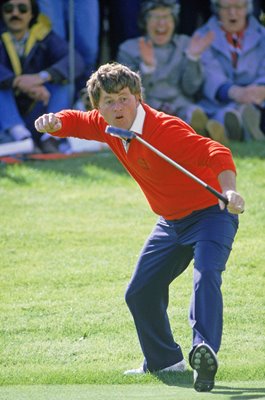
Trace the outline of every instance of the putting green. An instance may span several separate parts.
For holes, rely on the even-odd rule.
[[[185,386],[147,385],[138,385],[134,384],[126,385],[61,385],[17,386],[6,386],[0,387],[0,400],[115,400],[135,400],[139,399],[150,400],[204,400],[208,397],[214,395],[214,400],[220,399],[233,400],[265,399],[265,382],[262,381],[258,382],[240,382],[218,383],[211,393],[197,393],[190,387]]]

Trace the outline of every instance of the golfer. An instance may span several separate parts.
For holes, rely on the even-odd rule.
[[[126,301],[133,317],[144,358],[141,368],[126,371],[125,374],[134,374],[170,371],[182,372],[187,368],[180,345],[174,340],[167,313],[170,283],[184,271],[194,259],[193,290],[190,308],[189,319],[193,334],[189,362],[194,372],[194,388],[198,391],[210,391],[214,386],[214,381],[218,366],[217,355],[220,347],[222,334],[223,310],[221,289],[222,275],[229,256],[238,226],[238,214],[244,210],[244,200],[236,190],[236,169],[229,149],[210,139],[199,135],[187,124],[177,117],[156,111],[143,102],[140,75],[120,63],[106,63],[93,73],[86,84],[93,111],[64,110],[55,114],[43,114],[34,123],[38,132],[47,132],[61,138],[70,136],[107,143],[122,164],[139,185],[152,209],[159,217],[157,223],[145,244],[126,292]],[[223,194],[228,200],[227,206],[204,188],[160,157],[135,139],[128,141],[105,133],[107,125],[133,131],[159,150]]]

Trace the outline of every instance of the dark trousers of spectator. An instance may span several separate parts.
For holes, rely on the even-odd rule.
[[[108,42],[110,53],[110,60],[115,61],[119,45],[125,40],[139,36],[140,34],[138,26],[138,17],[142,0],[99,0],[100,8],[101,33],[100,36],[102,38],[105,29],[104,24],[104,19],[107,26],[107,34]]]
[[[192,35],[195,30],[204,23],[205,23],[212,14],[210,4],[210,0],[179,0],[180,6],[179,25],[178,32],[183,34]]]
[[[142,250],[136,269],[126,292],[125,299],[134,319],[140,343],[148,370],[152,372],[172,365],[182,360],[183,356],[180,346],[174,340],[169,321],[167,311],[169,300],[169,284],[187,268],[193,258],[194,259],[193,292],[190,308],[190,322],[193,332],[192,347],[203,341],[208,344],[217,352],[221,344],[223,313],[221,286],[222,280],[221,276],[229,256],[238,225],[238,220],[237,216],[230,214],[227,210],[221,211],[218,205],[203,210],[197,211],[182,219],[171,221],[167,221],[161,217]],[[179,289],[175,287],[176,297]],[[181,298],[179,298],[179,305],[181,308]]]
[[[260,17],[261,12],[265,12],[265,1],[263,0],[253,0],[253,11],[254,15],[258,18]]]

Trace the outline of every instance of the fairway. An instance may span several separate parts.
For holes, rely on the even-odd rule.
[[[265,399],[265,382],[230,382],[220,384],[210,393],[201,393],[195,392],[192,388],[168,386],[144,385],[68,385],[60,386],[56,385],[50,386],[24,386],[4,387],[0,388],[0,400],[139,400],[203,400],[212,398],[216,400],[222,399],[237,400]]]
[[[218,399],[245,400],[265,398],[265,342],[264,335],[265,317],[264,288],[265,186],[264,171],[265,145],[257,143],[239,143],[232,146],[238,173],[238,189],[246,199],[246,211],[240,218],[240,228],[223,279],[224,311],[224,333],[221,350],[218,355],[220,367],[216,377],[216,386],[212,393],[201,394],[194,391],[190,369],[180,378],[164,380],[150,374],[140,377],[124,377],[122,371],[140,366],[142,357],[133,322],[124,300],[124,294],[142,246],[157,219],[150,210],[139,188],[109,151],[73,159],[42,162],[33,161],[15,165],[0,165],[1,194],[0,269],[0,400],[134,400],[161,400]],[[174,335],[181,345],[186,359],[191,346],[191,330],[188,323],[188,315],[193,269],[192,264],[170,287],[169,315]]]
[[[4,387],[0,388],[0,400],[139,400],[194,400],[203,400],[212,398],[216,400],[223,399],[230,400],[238,400],[265,399],[265,382],[251,382],[247,384],[246,382],[223,382],[219,385],[210,393],[201,393],[195,392],[192,388],[171,386],[141,385],[68,385],[60,386],[56,385],[50,386],[24,386]]]

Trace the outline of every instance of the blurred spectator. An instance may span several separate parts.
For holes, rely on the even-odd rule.
[[[210,0],[179,0],[180,8],[180,12],[179,25],[178,32],[184,34],[188,35],[192,35],[196,29],[208,20],[211,15],[211,11]]]
[[[223,127],[215,121],[207,121],[207,116],[194,104],[203,82],[203,73],[199,59],[200,55],[209,45],[213,39],[211,31],[204,37],[196,35],[191,38],[186,35],[179,35],[175,33],[178,23],[179,7],[174,0],[147,0],[142,5],[139,20],[139,24],[145,36],[128,40],[121,44],[119,50],[117,60],[136,71],[140,71],[144,90],[145,101],[154,108],[179,117],[190,123],[193,128],[200,134],[208,134],[215,139],[221,141],[224,136]]]
[[[225,125],[228,137],[234,140],[246,140],[252,138],[263,141],[265,137],[260,127],[261,121],[261,111],[264,112],[265,102],[265,29],[253,15],[253,5],[251,0],[211,0],[214,14],[206,24],[198,30],[203,35],[214,31],[215,37],[211,45],[202,56],[206,77],[203,89],[203,98],[200,103],[209,117],[214,118]]]
[[[80,92],[80,94],[79,98],[76,102],[74,108],[74,109],[78,109],[82,111],[87,111],[92,110],[92,106],[87,92],[87,88],[83,88]]]
[[[107,58],[107,61],[112,60],[112,61],[116,60],[118,48],[121,43],[130,38],[134,38],[139,36],[139,30],[137,22],[141,3],[145,0],[99,0],[100,8],[101,34],[100,33],[101,43],[101,54],[103,50],[102,47],[103,45],[102,40],[105,34],[107,35],[107,45],[109,52],[108,57],[102,57],[102,53],[100,58]]]
[[[178,33],[193,35],[194,31],[204,24],[211,16],[211,0],[176,0],[180,5],[180,13]],[[253,13],[258,20],[260,18],[262,11],[265,12],[265,4],[264,0],[253,0]]]
[[[4,150],[11,152],[20,151],[19,143],[25,139],[28,144],[28,150],[24,149],[25,142],[21,144],[25,151],[32,151],[33,144],[30,138],[33,137],[36,145],[44,152],[64,151],[68,150],[66,141],[56,141],[46,133],[40,138],[34,127],[34,119],[43,112],[56,112],[63,108],[71,106],[67,82],[69,75],[69,66],[68,47],[67,43],[52,31],[45,17],[39,18],[39,11],[35,0],[0,0],[1,16],[6,28],[5,32],[1,35],[0,44],[0,126],[2,147],[2,154]],[[83,72],[84,64],[80,55],[76,54],[77,76]]]
[[[83,75],[79,77],[76,83],[76,92],[85,87],[88,78],[97,65],[97,62],[99,54],[99,0],[72,0],[74,20],[73,19],[74,44],[76,49],[82,56],[85,62],[85,69]],[[56,33],[67,41],[69,41],[69,33],[70,4],[70,0],[37,0],[41,12],[49,17],[52,24],[52,28]]]

